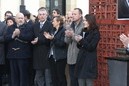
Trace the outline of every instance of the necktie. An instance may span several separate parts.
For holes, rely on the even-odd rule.
[[[44,24],[40,23],[40,29],[42,29],[43,25]]]

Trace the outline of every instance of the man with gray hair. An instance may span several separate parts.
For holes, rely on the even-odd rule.
[[[38,19],[39,21],[35,23],[33,27],[34,37],[35,37],[33,41],[30,42],[34,45],[33,50],[33,66],[36,72],[35,78],[35,82],[36,86],[51,86],[52,81],[51,80],[49,65],[48,60],[48,55],[49,57],[48,53],[50,49],[50,40],[48,39],[43,35],[45,31],[46,32],[51,33],[52,27],[52,26],[51,22],[47,20],[48,14],[48,12],[46,8],[44,7],[42,7],[38,9]]]

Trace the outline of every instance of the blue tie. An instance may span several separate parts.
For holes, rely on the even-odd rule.
[[[42,29],[43,25],[43,23],[40,23],[40,29]]]

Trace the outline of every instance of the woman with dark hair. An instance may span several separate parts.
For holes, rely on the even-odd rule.
[[[66,60],[67,54],[67,46],[65,42],[64,43],[65,33],[65,28],[63,26],[64,22],[62,17],[61,16],[58,16],[54,17],[52,22],[54,29],[52,33],[53,35],[48,34],[50,33],[44,33],[44,34],[46,38],[51,40],[51,48],[49,56],[50,67],[52,75],[52,78],[53,86],[67,86],[66,78],[65,73]]]
[[[9,26],[16,24],[14,17],[9,17],[5,20],[8,27]]]
[[[76,35],[75,38],[75,39],[78,43],[77,42],[77,46],[80,50],[78,54],[78,56],[77,60],[75,73],[78,79],[79,85],[80,86],[93,86],[93,80],[97,78],[97,46],[100,39],[100,35],[98,27],[96,21],[95,16],[92,15],[92,14],[89,14],[85,15],[83,22],[84,24],[84,28],[81,33],[80,35]]]
[[[55,9],[52,10],[52,18],[56,16],[60,16],[61,14],[60,10],[55,8]]]

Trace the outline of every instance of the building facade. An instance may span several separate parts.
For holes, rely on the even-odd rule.
[[[0,0],[0,20],[3,20],[4,18],[4,13],[8,10],[12,11],[15,17],[15,14],[19,12],[21,8],[20,6],[23,5],[25,5],[25,9],[29,10],[33,15],[37,15],[37,12],[38,8],[44,6],[42,7],[47,7],[49,9],[50,15],[53,8],[59,8],[61,11],[63,15],[65,15],[67,11],[73,10],[73,8],[78,7],[82,9],[85,16],[86,13],[89,13],[89,0]]]

